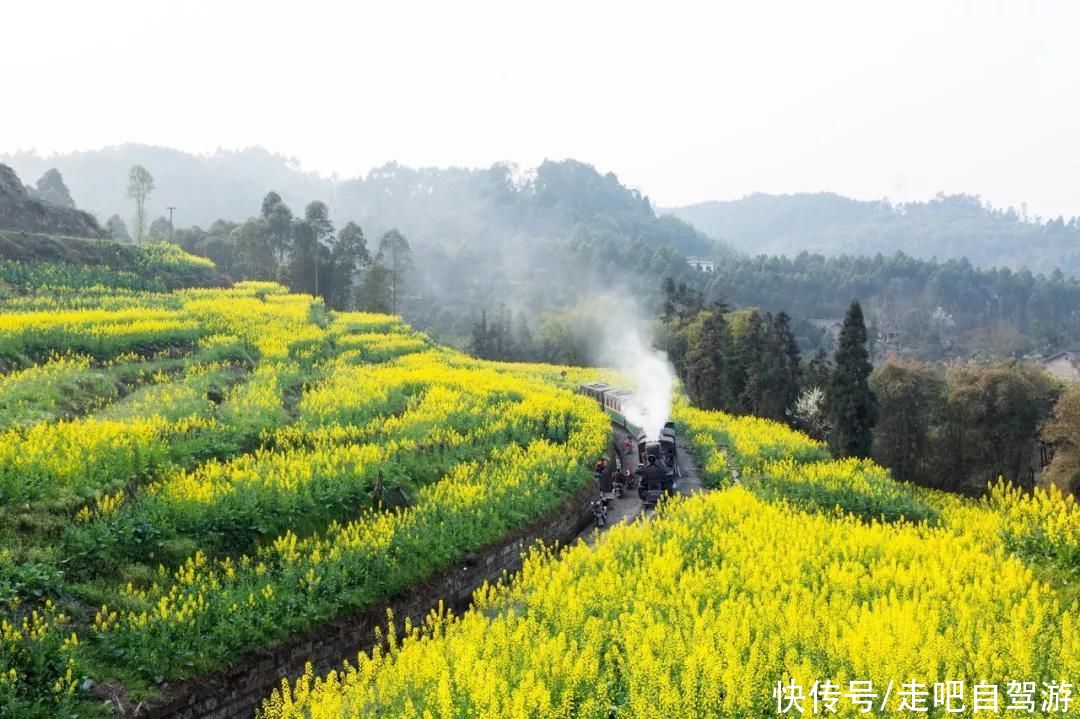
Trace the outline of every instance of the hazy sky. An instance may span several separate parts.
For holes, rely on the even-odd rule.
[[[750,192],[834,191],[863,198],[922,199],[938,191],[978,193],[999,206],[1026,202],[1034,214],[1080,214],[1080,2],[906,1],[666,2],[383,2],[21,2],[2,0],[5,75],[0,90],[0,152],[34,147],[45,153],[134,141],[202,152],[257,145],[298,158],[305,169],[351,177],[392,159],[410,165],[487,165],[502,159],[532,166],[547,158],[573,157],[612,171],[663,205],[737,197]]]

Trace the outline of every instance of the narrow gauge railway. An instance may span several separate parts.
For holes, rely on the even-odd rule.
[[[639,416],[641,411],[633,406],[634,392],[602,382],[591,382],[580,385],[578,392],[596,401],[611,419],[617,463],[608,469],[613,472],[630,470],[631,490],[635,485],[637,490],[614,494],[609,483],[600,478],[601,498],[607,502],[607,524],[630,520],[652,508],[661,495],[674,493],[687,494],[701,488],[688,453],[680,451],[674,423],[666,420],[658,436],[651,437],[627,415]],[[646,474],[655,479],[662,476],[657,490],[649,492]],[[661,472],[649,467],[649,457],[655,457],[655,463]]]

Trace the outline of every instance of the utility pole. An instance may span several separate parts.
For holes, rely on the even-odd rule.
[[[169,241],[172,245],[174,238],[173,213],[176,207],[170,206],[166,208],[169,212],[169,220],[170,232]]]

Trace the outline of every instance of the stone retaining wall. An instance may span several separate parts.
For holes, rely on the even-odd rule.
[[[232,668],[212,675],[191,680],[167,690],[163,698],[127,709],[122,716],[152,719],[235,719],[251,717],[264,699],[286,679],[292,680],[303,674],[306,662],[311,662],[317,675],[339,667],[344,660],[354,660],[357,654],[372,647],[375,627],[385,627],[388,609],[393,611],[396,622],[403,622],[408,616],[416,626],[440,603],[459,611],[467,606],[474,591],[486,581],[495,583],[505,572],[510,573],[520,570],[523,552],[538,541],[571,543],[592,520],[590,502],[596,491],[592,481],[575,495],[566,500],[545,517],[515,532],[502,541],[461,560],[449,569],[407,592],[352,616],[327,622],[304,636],[276,647],[251,653]]]

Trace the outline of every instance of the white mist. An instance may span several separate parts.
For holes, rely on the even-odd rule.
[[[622,409],[626,419],[643,430],[649,439],[658,439],[665,423],[669,420],[675,384],[675,371],[665,352],[654,348],[645,330],[646,322],[636,307],[628,303],[625,297],[613,297],[609,295],[594,295],[586,304],[603,319],[596,326],[604,328],[597,339],[600,344],[595,348],[598,361],[617,370],[631,383],[627,388],[634,393],[631,402]]]

